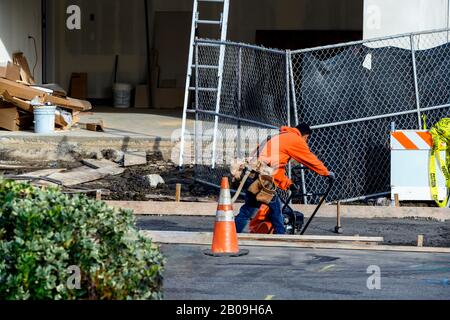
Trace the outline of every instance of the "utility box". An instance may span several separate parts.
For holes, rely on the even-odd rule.
[[[413,130],[400,130],[391,132],[391,199],[394,200],[396,193],[401,201],[433,201],[431,193],[430,184],[429,164],[433,141],[431,134],[427,131]],[[440,164],[435,158],[436,164],[436,170],[439,200],[444,200],[447,195],[447,190],[445,182],[445,178],[440,169]],[[446,152],[441,150],[441,157],[445,162]]]

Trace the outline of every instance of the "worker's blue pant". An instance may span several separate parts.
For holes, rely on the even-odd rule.
[[[259,209],[262,204],[256,200],[256,196],[251,193],[247,191],[245,198],[245,204],[241,208],[239,213],[235,220],[237,232],[242,233],[250,221],[255,215]],[[269,205],[270,211],[269,216],[268,216],[273,225],[275,234],[285,234],[284,219],[282,213],[281,202],[277,195],[273,199]]]

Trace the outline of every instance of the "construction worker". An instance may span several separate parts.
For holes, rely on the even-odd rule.
[[[303,123],[294,128],[286,127],[282,127],[279,134],[268,140],[264,145],[259,147],[260,150],[258,160],[266,164],[275,170],[273,177],[274,183],[276,187],[282,190],[287,190],[298,191],[299,187],[297,186],[287,177],[285,169],[291,159],[293,159],[322,176],[328,176],[334,179],[334,173],[330,172],[324,165],[310,150],[308,146],[308,142],[312,132],[311,128],[307,124]],[[257,201],[255,195],[247,191],[245,198],[245,204],[241,207],[240,212],[235,220],[238,234],[243,232],[249,222],[260,208],[261,203]],[[269,217],[273,225],[275,234],[285,234],[285,230],[280,199],[275,195],[269,205],[270,212]],[[255,181],[249,179],[246,184],[246,188]]]

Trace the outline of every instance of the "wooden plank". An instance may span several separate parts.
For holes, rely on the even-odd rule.
[[[146,165],[147,163],[147,155],[145,151],[143,152],[126,152],[124,156],[124,167],[128,167],[140,165]]]
[[[42,170],[34,171],[32,172],[19,175],[19,177],[37,177],[35,178],[42,177],[47,177],[53,174],[59,173],[64,171],[67,169],[44,169]]]
[[[89,182],[95,181],[106,177],[112,175],[118,175],[123,173],[125,169],[121,168],[108,167],[97,169],[90,168],[85,166],[70,171],[53,174],[47,177],[53,179],[60,181],[65,186],[74,186]]]
[[[241,234],[238,239],[247,240],[274,241],[294,242],[301,241],[312,242],[310,241],[329,242],[358,242],[377,243],[384,242],[384,238],[380,237],[346,236],[325,236],[303,235],[280,235],[266,234],[268,235],[260,234]]]
[[[6,79],[0,78],[0,92],[8,91],[10,95],[18,98],[27,100],[31,100],[37,96],[43,96],[43,92],[37,89],[29,87],[25,85],[14,82]],[[63,98],[55,96],[46,95],[43,102],[50,102],[53,104],[67,108],[79,111],[83,111],[90,110],[92,107],[89,102],[68,98]]]
[[[14,97],[11,96],[8,91],[7,92],[6,90],[1,93],[2,98],[6,101],[13,104],[23,110],[30,113],[33,113],[33,108],[30,103],[29,101],[24,100]]]
[[[13,53],[13,59],[14,63],[20,67],[20,73],[22,81],[23,81],[29,84],[33,84],[36,82],[35,81],[31,73],[31,71],[28,62],[26,58],[23,54],[22,52],[15,52],[17,53]]]
[[[182,202],[178,203],[170,202],[161,202],[145,201],[141,202],[119,201],[110,201],[108,205],[134,210],[136,215],[163,216],[161,215],[174,216],[215,216],[217,208],[217,203],[211,202]],[[343,206],[341,203],[341,218],[361,218],[365,219],[372,218],[394,218],[398,219],[409,218],[418,218],[433,219],[441,221],[445,221],[450,220],[450,209],[446,208],[428,207],[430,208],[420,207],[403,207],[397,208],[381,206]],[[317,217],[336,218],[337,207],[334,205],[324,205],[317,214]],[[304,213],[306,217],[310,216],[316,207],[312,205],[293,205],[294,210]],[[242,205],[242,203],[234,205],[234,211],[237,213]]]
[[[30,169],[30,166],[19,165],[7,164],[0,164],[0,170],[11,170],[26,169]]]
[[[450,248],[440,248],[401,246],[373,245],[356,244],[348,243],[334,243],[312,242],[294,242],[272,241],[246,240],[239,240],[239,246],[272,247],[304,248],[317,249],[329,249],[350,250],[373,251],[396,252],[427,253],[439,253],[450,254]],[[211,245],[212,241],[212,233],[175,232],[153,231],[141,231],[141,235],[152,240],[154,243],[167,244],[194,245]]]
[[[104,168],[111,167],[118,167],[120,166],[116,163],[112,161],[105,159],[99,159],[101,160],[93,159],[85,159],[81,161],[83,162],[82,163],[87,166],[94,169]]]
[[[306,242],[337,243],[347,243],[362,242],[376,244],[384,241],[384,237],[360,237],[338,236],[323,236],[301,235],[286,235],[252,234],[239,234],[238,237],[240,241],[258,241],[265,242],[269,241],[284,242]],[[195,232],[173,231],[148,231],[153,235],[163,241],[170,241],[171,238],[176,238],[176,241],[194,241],[192,240],[203,242],[212,240],[213,233],[209,232]]]

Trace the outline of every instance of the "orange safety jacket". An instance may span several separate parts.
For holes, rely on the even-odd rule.
[[[324,165],[310,150],[305,139],[303,137],[297,128],[283,127],[280,130],[280,134],[270,139],[263,148],[259,155],[258,159],[275,169],[274,177],[274,181],[277,187],[283,190],[288,190],[293,183],[286,175],[285,169],[290,160],[293,159],[322,176],[329,176],[329,171]]]

